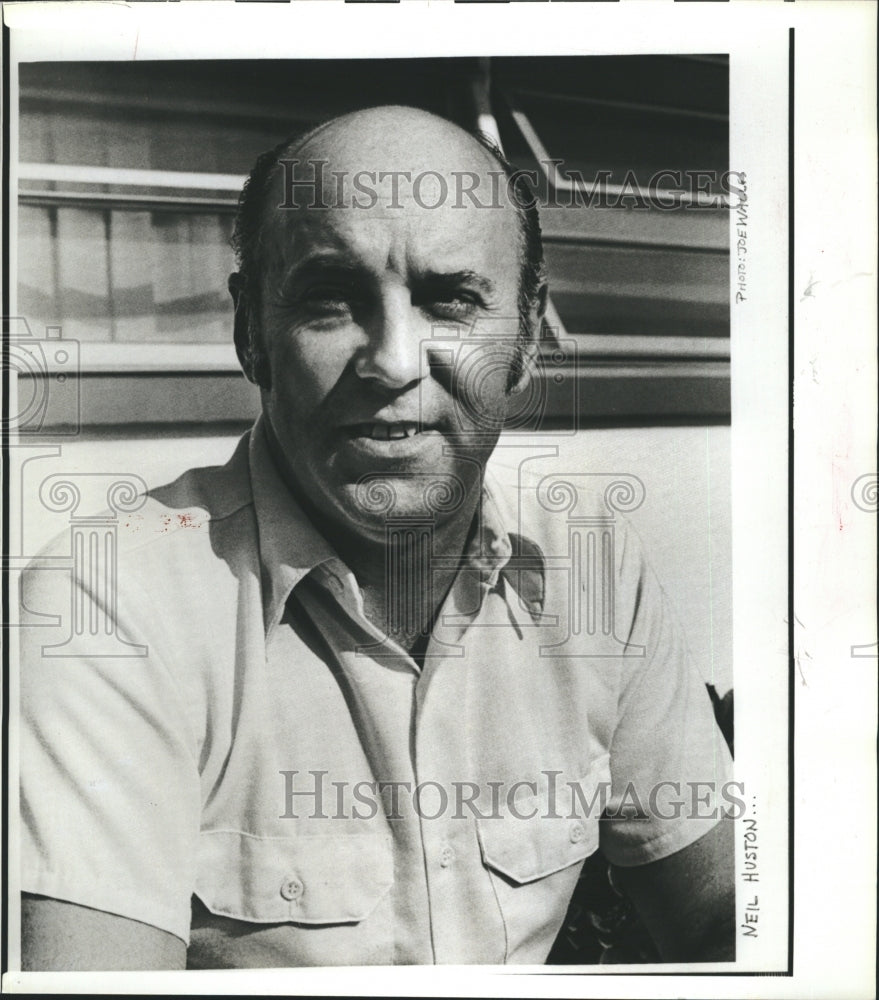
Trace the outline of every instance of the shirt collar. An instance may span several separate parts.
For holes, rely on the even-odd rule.
[[[327,539],[317,530],[282,479],[269,449],[263,419],[261,415],[250,432],[249,465],[258,535],[264,623],[267,636],[278,625],[291,592],[301,580],[320,565],[335,563],[342,575],[349,572]],[[464,566],[477,571],[483,595],[499,585],[501,578],[522,596],[529,608],[542,608],[543,590],[542,554],[536,545],[510,529],[499,500],[498,488],[487,475],[483,485],[475,525],[464,554]]]
[[[264,622],[267,635],[279,623],[287,600],[294,587],[317,566],[338,558],[331,545],[315,528],[282,479],[269,449],[263,419],[260,415],[251,431],[249,449],[249,466],[258,535]]]
[[[512,553],[512,545],[509,532],[490,481],[486,480],[483,484],[480,504],[477,510],[475,527],[465,551],[465,565],[478,571],[480,580],[488,589],[495,587],[501,573],[510,560]]]

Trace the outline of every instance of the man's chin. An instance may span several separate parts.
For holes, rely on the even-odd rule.
[[[388,526],[402,520],[433,522],[451,517],[466,507],[467,487],[460,477],[451,472],[415,472],[391,474],[372,472],[344,488],[344,497],[341,505],[351,522],[352,528],[376,538],[385,538]]]

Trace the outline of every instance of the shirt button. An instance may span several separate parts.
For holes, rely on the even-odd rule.
[[[300,899],[304,892],[304,884],[297,876],[290,876],[281,884],[280,893],[283,898],[288,901],[296,901]]]
[[[582,842],[586,836],[586,831],[584,827],[581,823],[573,823],[569,830],[569,838],[572,844],[576,844]]]
[[[336,597],[340,597],[344,591],[344,586],[342,582],[338,577],[331,575],[329,578],[329,587],[331,591]]]
[[[443,868],[448,868],[453,862],[456,856],[454,850],[449,846],[447,845],[442,848],[440,855],[440,866]]]

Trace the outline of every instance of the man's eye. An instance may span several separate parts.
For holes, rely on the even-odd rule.
[[[301,296],[301,302],[311,311],[326,314],[338,314],[350,312],[356,307],[358,297],[355,290],[344,286],[328,285],[320,285],[307,289]]]
[[[471,294],[464,292],[448,292],[430,296],[430,301],[422,304],[438,315],[449,318],[467,317],[478,309],[479,304]]]

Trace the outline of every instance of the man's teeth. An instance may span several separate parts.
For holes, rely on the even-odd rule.
[[[399,423],[379,423],[362,425],[359,429],[363,435],[376,440],[396,440],[411,437],[418,433],[418,424],[411,422],[401,422]]]

